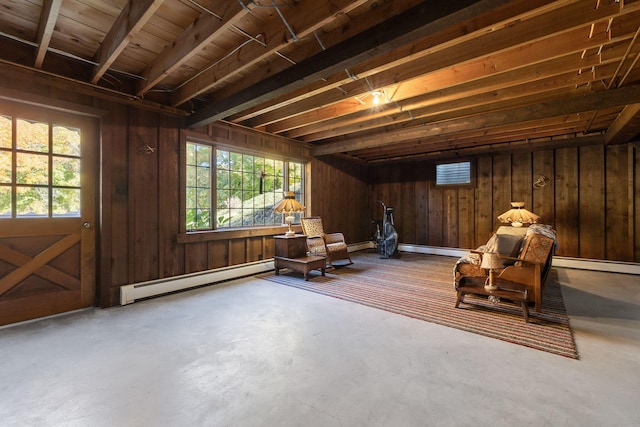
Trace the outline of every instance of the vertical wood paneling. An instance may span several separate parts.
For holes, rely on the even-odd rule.
[[[128,161],[127,138],[128,108],[122,106],[112,106],[110,113],[102,119],[102,146],[101,150],[102,172],[101,183],[103,196],[102,201],[100,240],[100,305],[104,307],[118,304],[119,292],[118,286],[129,283],[128,208]]]
[[[570,254],[577,254],[579,249],[578,240],[579,236],[578,229],[578,156],[578,149],[575,147],[559,149],[556,151],[555,166],[555,189],[556,193],[555,202],[555,216],[556,230],[559,247],[557,254],[563,256],[573,256]]]
[[[493,192],[492,177],[493,163],[491,157],[481,157],[477,159],[476,168],[475,213],[475,230],[474,241],[471,247],[475,248],[486,242],[494,229],[493,206]]]
[[[525,202],[525,207],[529,210],[533,211],[532,202],[533,199],[532,194],[532,159],[531,153],[527,152],[522,153],[514,153],[511,157],[512,163],[511,167],[512,171],[511,190],[511,201],[521,201]]]
[[[176,236],[180,231],[180,216],[181,210],[177,208],[181,205],[180,196],[180,189],[176,184],[180,171],[179,148],[175,142],[180,140],[179,131],[179,121],[168,117],[160,117],[158,151],[159,168],[161,172],[158,177],[159,211],[159,257],[160,278],[169,277],[181,274],[184,270],[184,245],[176,244]]]
[[[533,196],[532,211],[541,217],[540,223],[550,225],[555,228],[555,217],[554,213],[555,199],[555,181],[553,177],[555,176],[555,159],[553,150],[546,150],[533,153],[533,174],[532,178],[533,182],[542,177],[546,179],[546,184],[533,189]]]
[[[184,246],[184,252],[185,258],[184,262],[185,266],[185,273],[191,273],[205,270],[209,268],[208,257],[208,246],[207,242],[199,242],[195,243],[190,243]]]
[[[586,146],[579,149],[579,227],[579,253],[583,258],[604,259],[606,255],[605,250],[605,209],[593,209],[594,206],[604,206],[605,201],[604,146]]]
[[[628,148],[624,145],[617,145],[606,148],[606,257],[611,260],[630,261],[632,254],[632,240],[628,234],[629,228],[628,215],[630,202],[629,198],[628,185],[629,174],[627,169],[628,165]]]
[[[413,191],[413,201],[402,198],[397,210],[413,210],[412,215],[416,217],[415,228],[416,244],[439,246],[476,247],[485,243],[496,228],[501,225],[495,218],[508,209],[511,201],[522,201],[541,217],[541,223],[550,225],[556,229],[559,242],[558,256],[606,259],[638,262],[640,239],[640,209],[638,205],[640,156],[634,144],[609,147],[597,146],[570,147],[529,153],[502,154],[476,157],[476,188],[468,190],[462,188],[445,190],[434,186],[434,176],[423,177],[426,163],[408,163],[401,166],[403,173],[398,175],[398,165],[378,166],[371,171],[370,194],[383,196],[396,191],[394,182],[399,180],[411,185],[401,185],[403,193]],[[547,177],[546,185],[536,188],[533,183],[541,176]],[[424,227],[419,225],[421,217],[426,218]],[[426,206],[418,200],[425,196]],[[473,223],[473,227],[466,227],[465,223]]]
[[[493,230],[497,229],[500,224],[496,217],[507,211],[511,206],[511,201],[521,201],[519,200],[512,200],[512,189],[511,180],[512,172],[510,155],[498,155],[493,158],[492,192],[493,208],[492,218]]]
[[[430,189],[429,196],[428,228],[428,234],[429,238],[428,245],[437,246],[443,246],[443,213],[444,205],[443,190],[432,185]]]
[[[218,268],[225,267],[230,265],[229,260],[229,240],[216,240],[208,242],[207,250],[208,252],[208,260],[207,264],[208,268],[213,269]]]
[[[327,159],[326,161],[312,160],[311,165],[311,175],[313,191],[311,193],[311,210],[307,210],[304,214],[321,216],[326,232],[343,232],[348,243],[367,241],[371,235],[371,214],[369,208],[368,184],[362,177],[366,175],[360,166],[354,165],[341,159]]]
[[[399,202],[396,204],[402,209],[396,209],[394,212],[394,217],[396,226],[401,228],[404,238],[403,242],[410,243],[416,243],[416,223],[414,219],[416,210],[416,201],[415,180],[413,176],[416,172],[415,168],[413,171],[409,170],[405,170],[404,173],[410,177],[405,183],[402,183],[402,179],[399,179],[400,192],[399,197]]]
[[[458,223],[459,233],[457,246],[464,248],[474,248],[475,223],[474,206],[474,190],[469,188],[462,188],[458,190]]]
[[[390,185],[388,199],[384,200],[387,206],[390,206],[394,208],[394,218],[399,219],[394,222],[396,222],[395,227],[399,236],[399,241],[405,241],[408,237],[406,232],[407,228],[404,226],[406,225],[402,220],[402,212],[406,212],[406,210],[402,208],[403,192],[408,184],[404,179],[406,171],[399,165],[395,165],[392,169],[392,173],[390,179]],[[408,206],[407,209],[411,209]]]
[[[634,236],[634,243],[633,258],[635,262],[640,261],[640,202],[638,199],[640,192],[640,152],[637,143],[629,146],[633,157],[633,187],[631,190],[632,195],[631,199],[633,203],[632,207],[633,217],[633,233],[630,235]]]
[[[427,214],[428,210],[428,190],[429,176],[423,171],[423,176],[417,176],[414,178],[415,182],[415,209],[412,213],[415,224],[415,239],[413,243],[420,244],[425,244],[428,240],[427,234],[428,226],[428,218]],[[418,174],[420,170],[416,167],[416,174]]]
[[[246,262],[246,239],[233,239],[229,241],[229,265],[235,265],[240,264]]]
[[[634,256],[635,246],[635,225],[634,216],[636,199],[635,194],[635,174],[634,170],[635,160],[635,150],[633,144],[628,144],[626,148],[627,152],[627,197],[628,201],[627,214],[628,235],[627,260],[635,260]]]
[[[368,206],[368,186],[366,180],[362,178],[366,176],[365,169],[358,165],[350,165],[345,163],[342,170],[344,172],[338,177],[346,191],[346,208],[342,209],[344,219],[339,223],[340,228],[335,231],[343,230],[348,237],[344,236],[350,242],[361,242],[367,240],[370,236],[370,213],[367,208]]]
[[[269,236],[268,236],[264,238],[263,246],[264,248],[264,259],[268,259],[273,257],[275,253],[275,243],[273,237]]]
[[[263,237],[252,237],[247,239],[246,240],[246,262],[252,262],[260,260],[263,258],[263,249],[262,245]]]
[[[443,205],[444,210],[443,215],[443,238],[442,245],[448,247],[454,247],[458,245],[458,204],[457,189],[447,189],[443,191]]]
[[[159,220],[158,199],[158,118],[157,114],[137,109],[130,109],[129,142],[129,199],[131,232],[130,247],[131,252],[130,263],[130,277],[132,282],[138,282],[151,280],[159,278],[159,266],[158,259],[159,249],[158,234]],[[156,151],[147,151],[147,146]]]

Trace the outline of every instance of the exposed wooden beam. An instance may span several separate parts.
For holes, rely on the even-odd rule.
[[[423,51],[421,59],[406,65],[401,59],[392,64],[396,66],[379,73],[371,78],[379,88],[418,78],[428,78],[430,73],[444,70],[448,74],[452,74],[450,67],[456,66],[456,74],[466,74],[468,79],[477,78],[482,75],[497,73],[529,63],[542,61],[560,55],[549,45],[557,43],[570,52],[579,52],[587,48],[601,45],[607,42],[609,38],[608,34],[602,33],[589,37],[588,25],[594,20],[604,18],[613,11],[619,10],[616,5],[596,10],[590,7],[584,12],[588,0],[581,0],[547,14],[543,14],[526,21],[519,21],[508,27],[480,34],[444,49],[439,48],[437,52],[414,45],[402,48],[411,51]],[[346,97],[358,97],[370,92],[371,88],[366,81],[361,79],[341,86],[342,92],[334,91],[328,92],[311,99],[307,99],[249,120],[244,124],[253,127],[267,125],[315,109],[319,106],[341,102]],[[415,90],[409,88],[403,93],[393,95],[398,101],[415,94]],[[404,56],[394,52],[400,59]],[[551,40],[549,34],[556,34]],[[566,38],[563,33],[571,33]],[[474,77],[469,73],[480,74]]]
[[[607,145],[619,144],[628,142],[638,135],[640,132],[640,104],[633,104],[631,105],[627,105],[614,121],[606,132],[605,139]]]
[[[26,95],[31,87],[35,88],[39,86],[53,88],[75,94],[89,96],[135,107],[146,110],[167,114],[178,117],[184,117],[188,115],[186,111],[149,101],[136,98],[130,94],[120,92],[85,82],[53,74],[45,71],[8,62],[0,59],[0,73],[3,77],[0,81],[0,86],[5,91],[11,92],[17,86]]]
[[[216,120],[227,117],[244,109],[305,85],[364,61],[369,57],[391,51],[393,49],[459,22],[465,16],[486,12],[508,1],[504,0],[484,0],[477,2],[470,0],[452,0],[447,2],[428,3],[424,2],[398,15],[320,53],[226,99],[215,102],[193,114],[189,120],[189,126],[201,126]]]
[[[394,112],[373,120],[362,121],[349,125],[343,125],[335,124],[336,130],[330,130],[310,135],[316,141],[387,126],[388,131],[390,126],[399,127],[403,124],[418,123],[440,122],[461,117],[467,117],[494,111],[510,109],[541,102],[549,99],[575,96],[589,90],[585,87],[576,89],[575,87],[549,87],[539,90],[543,85],[537,85],[533,84],[522,85],[529,87],[528,93],[522,93],[528,89],[520,87],[508,88],[498,91],[485,93],[457,99],[406,112]],[[308,142],[305,137],[304,142]]]
[[[496,144],[477,146],[451,150],[440,150],[408,156],[400,156],[396,158],[387,158],[378,160],[368,161],[367,164],[372,165],[377,165],[408,162],[413,161],[444,159],[463,156],[469,156],[482,154],[507,153],[536,152],[536,151],[568,147],[604,144],[604,135],[588,135],[565,138],[549,138],[537,141],[529,140],[514,141]]]
[[[36,38],[37,48],[34,66],[36,68],[42,68],[45,56],[48,49],[58,16],[62,2],[62,0],[44,0],[37,30]]]
[[[425,138],[415,141],[403,142],[352,152],[348,154],[366,159],[392,157],[408,155],[424,152],[465,149],[469,147],[484,146],[521,140],[525,134],[528,140],[533,141],[548,138],[550,134],[556,139],[562,137],[566,138],[584,134],[583,130],[588,123],[590,116],[585,113],[544,119],[528,122],[494,127],[487,129],[476,129],[453,134]]]
[[[593,74],[577,72],[582,68],[592,67],[603,63],[597,55],[581,59],[580,51],[583,46],[596,44],[600,41],[591,42],[587,37],[582,37],[576,48],[576,54],[560,56],[560,51],[551,47],[548,40],[543,43],[533,43],[532,46],[540,45],[538,49],[521,48],[517,49],[520,55],[536,59],[530,62],[524,59],[502,62],[498,65],[485,56],[457,68],[454,74],[448,67],[399,85],[398,89],[390,93],[394,102],[387,108],[411,112],[412,117],[416,118],[421,116],[419,109],[439,103],[490,92],[504,88],[546,80],[547,85],[541,90],[549,90],[553,87],[574,85],[580,83],[585,84],[594,78]],[[321,109],[316,109],[266,127],[268,131],[276,133],[295,128],[286,135],[295,138],[325,130],[332,132],[339,132],[338,125],[342,116],[359,112],[364,120],[373,120],[384,113],[378,114],[369,102],[364,105],[354,102],[350,100]],[[325,120],[315,125],[307,115]],[[323,139],[330,136],[322,136],[304,140],[309,141]],[[574,40],[579,32],[569,32],[570,37]],[[564,37],[560,37],[556,45],[561,45]],[[568,73],[572,73],[563,79],[557,77]],[[543,51],[548,52],[548,56],[544,56]],[[509,59],[509,51],[504,54]],[[418,98],[415,93],[422,93]]]
[[[632,103],[640,103],[640,85],[602,92],[596,92],[586,95],[567,98],[528,106],[471,117],[462,118],[443,122],[411,127],[390,132],[380,133],[328,143],[312,148],[311,155],[316,156],[352,151],[381,146],[405,140],[412,140],[454,132],[476,129],[481,129],[508,124],[518,123],[557,116],[567,115],[617,106],[621,106]]]
[[[261,30],[260,39],[264,44],[254,43],[248,44],[236,55],[230,55],[222,59],[212,68],[205,73],[199,74],[180,87],[172,96],[172,105],[177,106],[203,93],[223,85],[236,74],[241,73],[264,60],[273,56],[293,42],[290,35],[285,28],[280,20],[270,20]],[[295,31],[297,38],[303,38],[311,35],[341,14],[345,14],[367,2],[367,0],[338,0],[330,1],[307,0],[295,3],[293,7],[283,8],[282,13],[288,23]],[[266,70],[253,71],[241,80],[245,88],[260,81],[264,77],[263,73],[275,73],[271,68],[277,66],[273,64]],[[302,14],[298,11],[313,3],[312,13]],[[314,41],[314,48],[320,51],[321,47]],[[223,89],[223,96],[228,89]]]
[[[348,75],[344,70],[332,76],[326,77],[321,80],[278,98],[271,100],[264,105],[258,105],[228,119],[234,122],[242,122],[280,108],[288,107],[292,104],[335,89],[343,90],[342,86],[351,83],[354,79],[374,78],[377,84],[380,73],[395,67],[400,67],[413,61],[428,62],[427,55],[432,55],[468,40],[472,40],[486,33],[486,28],[490,28],[494,31],[512,25],[516,22],[546,11],[552,2],[555,8],[564,4],[569,0],[550,2],[549,0],[514,1],[485,13],[471,16],[425,38],[382,55],[377,56],[350,68]],[[363,18],[350,22],[346,32],[340,28],[323,36],[323,43],[332,46],[353,36],[372,26],[370,18],[377,19],[380,10],[380,22],[398,13],[383,13],[389,4],[394,2],[389,2],[368,13]],[[219,93],[236,93],[240,90],[229,91],[219,91]],[[261,125],[267,123],[261,120]],[[310,109],[317,108],[317,104]]]
[[[142,95],[160,82],[168,75],[208,45],[223,32],[229,30],[245,17],[248,9],[254,7],[252,3],[245,5],[241,1],[217,0],[208,9],[217,14],[215,15],[205,12],[195,21],[170,45],[150,64],[146,67],[142,74],[143,79],[138,82],[136,92],[138,96]]]
[[[164,0],[130,0],[125,6],[101,44],[94,58],[98,65],[94,66],[93,74],[91,80],[91,84],[96,84],[107,71],[123,50],[124,50],[134,37],[153,15],[157,9],[161,6]]]

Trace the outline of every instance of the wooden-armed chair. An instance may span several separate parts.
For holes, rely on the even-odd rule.
[[[489,248],[491,241],[500,240],[501,233],[497,232],[482,250],[499,252],[506,267],[497,274],[497,287],[507,289],[512,289],[516,288],[526,290],[526,301],[533,303],[537,312],[541,310],[543,288],[551,265],[556,243],[555,232],[548,226],[534,224],[529,228],[516,256],[510,256],[494,248]],[[458,296],[456,308],[466,293],[492,295],[490,291],[482,291],[485,280],[488,274],[480,265],[483,251],[477,249],[470,254],[477,259],[465,265],[460,264],[455,267],[455,286]]]
[[[328,262],[331,267],[334,267],[333,261],[347,259],[349,265],[353,263],[348,253],[348,249],[343,234],[338,232],[332,233],[325,233],[322,222],[321,217],[304,217],[300,219],[303,232],[307,237],[307,245],[309,253],[313,255],[321,255],[326,256]]]

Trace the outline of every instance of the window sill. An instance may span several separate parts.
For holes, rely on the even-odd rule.
[[[285,225],[279,226],[258,227],[248,228],[240,228],[216,230],[198,231],[179,233],[177,236],[177,243],[193,243],[210,241],[236,239],[269,236],[284,234],[289,228]],[[292,229],[298,233],[301,232],[301,225],[292,225]]]

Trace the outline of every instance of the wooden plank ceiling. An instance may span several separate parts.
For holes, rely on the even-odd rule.
[[[336,155],[371,164],[393,161],[568,144],[627,143],[640,132],[640,39],[640,0],[481,0],[414,1],[402,0],[4,0],[0,8],[0,76],[10,79],[18,73],[30,72],[66,88],[71,80],[77,91],[183,115],[187,126],[197,127],[219,119],[309,143],[313,156]]]

